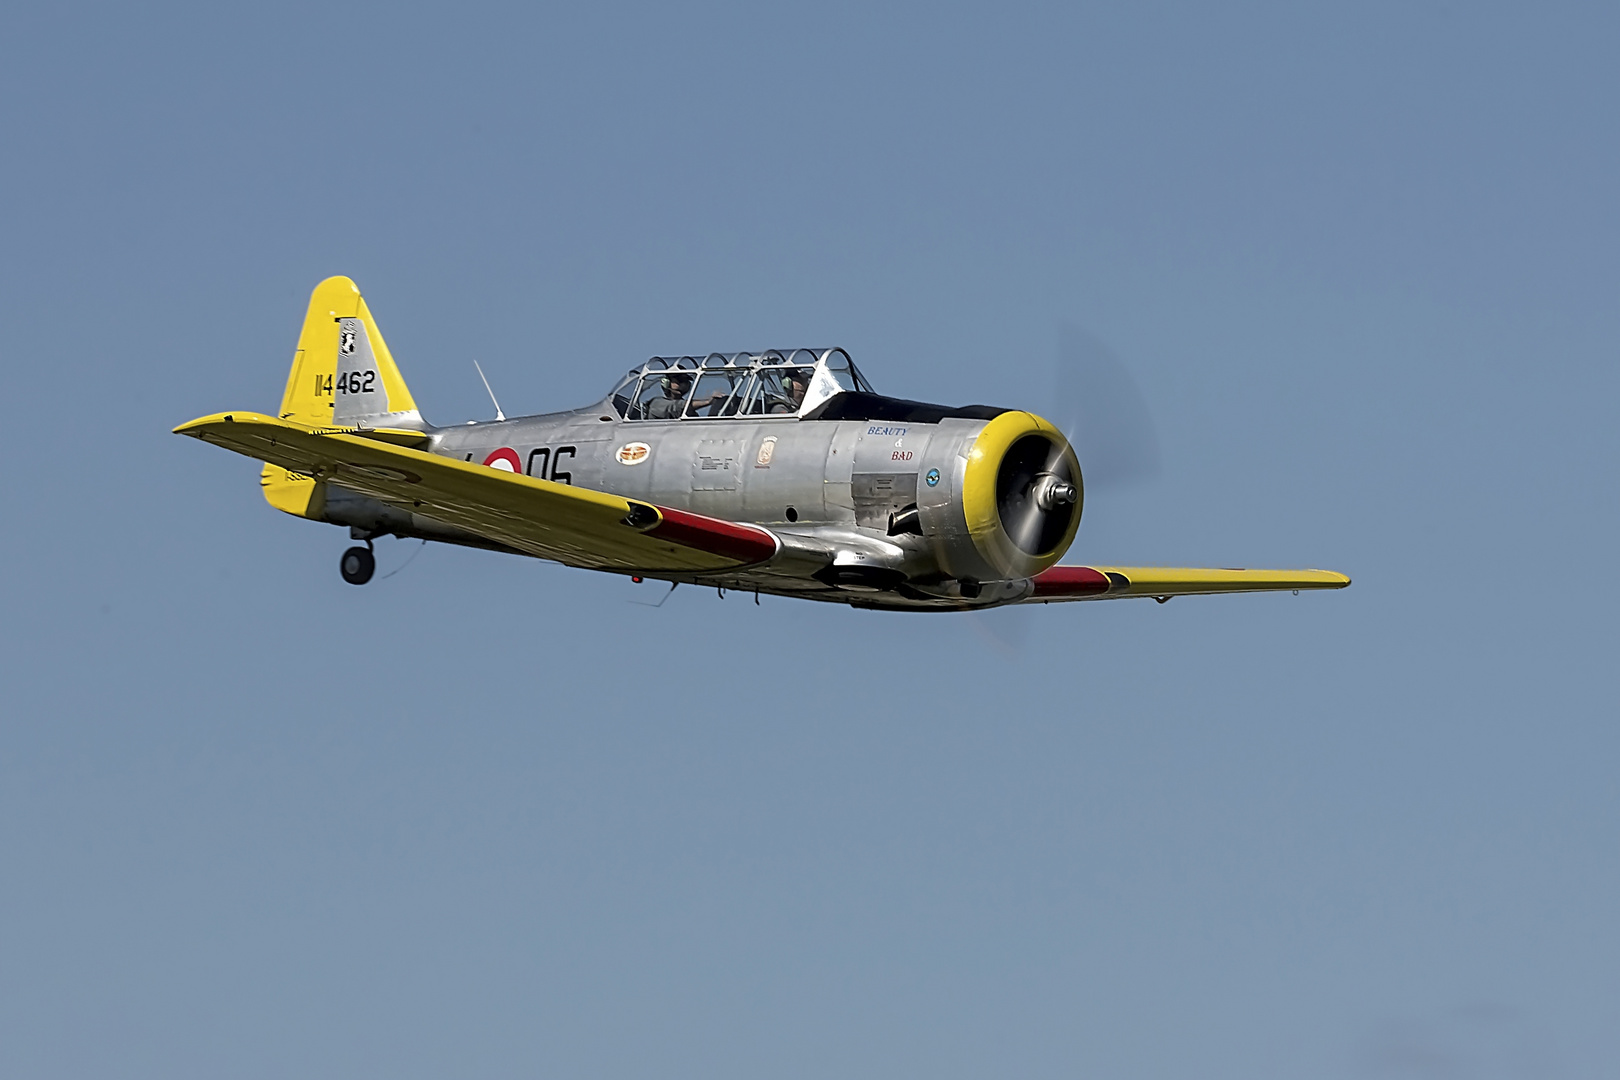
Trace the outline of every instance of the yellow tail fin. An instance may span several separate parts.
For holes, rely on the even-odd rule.
[[[418,427],[423,424],[417,407],[357,286],[348,277],[328,277],[313,290],[279,412],[280,417],[319,427]],[[320,519],[324,508],[324,483],[268,464],[260,475],[266,501],[276,508],[298,516]]]

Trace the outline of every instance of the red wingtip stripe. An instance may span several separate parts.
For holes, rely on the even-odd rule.
[[[1055,566],[1043,572],[1032,579],[1035,597],[1046,597],[1092,595],[1108,592],[1110,581],[1105,574],[1089,567],[1077,566]]]
[[[773,534],[763,529],[660,506],[658,510],[662,516],[660,523],[646,531],[647,535],[737,560],[745,564],[764,562],[776,554],[777,542]]]

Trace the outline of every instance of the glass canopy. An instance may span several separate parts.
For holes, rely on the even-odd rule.
[[[874,392],[842,348],[829,348],[673,357],[654,357],[628,373],[611,395],[612,406],[627,420],[672,420],[751,417],[797,416],[844,391]]]

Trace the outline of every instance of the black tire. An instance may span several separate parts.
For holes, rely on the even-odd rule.
[[[365,547],[356,546],[346,550],[340,561],[340,572],[343,580],[352,585],[363,585],[370,581],[375,571],[375,559],[372,551]]]

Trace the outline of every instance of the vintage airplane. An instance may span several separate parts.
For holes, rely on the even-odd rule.
[[[878,395],[842,349],[806,349],[652,359],[630,371],[603,400],[584,409],[441,428],[424,421],[356,285],[338,276],[317,285],[310,303],[278,416],[236,411],[196,419],[174,430],[263,461],[261,487],[271,506],[297,516],[348,527],[356,541],[339,562],[344,581],[364,585],[375,571],[371,540],[388,534],[492,549],[632,576],[896,610],[966,610],[1021,603],[1345,587],[1347,576],[1321,570],[1188,569],[1058,565],[1082,520],[1081,466],[1063,433],[1033,413],[984,406],[946,407]]]

